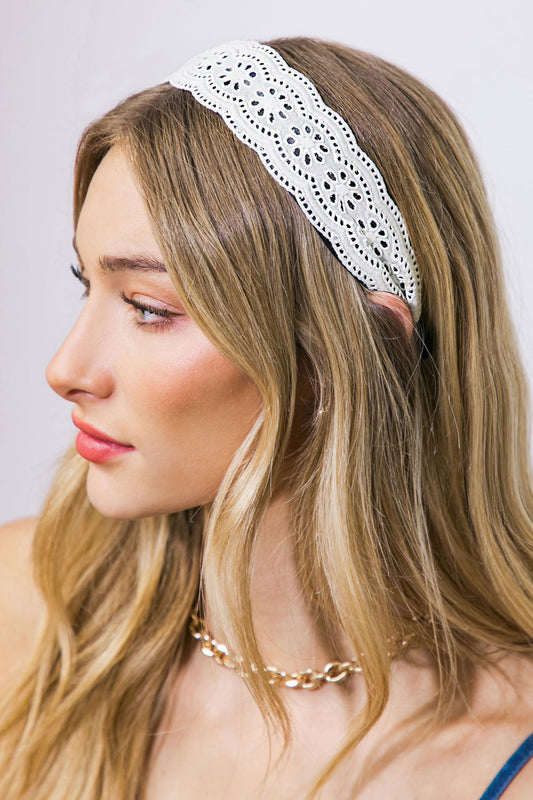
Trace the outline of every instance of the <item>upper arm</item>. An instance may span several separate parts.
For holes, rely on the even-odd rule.
[[[44,612],[44,603],[34,583],[32,563],[32,546],[36,520],[32,519],[24,519],[9,523],[0,527],[0,686],[16,675],[30,655],[35,644],[41,619]]]

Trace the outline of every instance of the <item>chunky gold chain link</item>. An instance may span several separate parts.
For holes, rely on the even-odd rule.
[[[281,686],[292,689],[318,689],[327,683],[338,684],[345,680],[352,674],[361,672],[361,667],[358,660],[354,659],[350,661],[328,663],[321,672],[310,669],[298,672],[289,673],[272,666],[268,666],[264,668],[268,676],[269,684],[276,686]],[[231,656],[226,645],[216,641],[207,630],[204,620],[192,612],[189,626],[190,632],[194,638],[200,641],[203,654],[214,659],[217,664],[236,671],[242,677],[248,677],[237,658]],[[407,644],[409,639],[404,639],[399,646],[401,651]],[[257,667],[252,665],[252,670],[257,671]]]

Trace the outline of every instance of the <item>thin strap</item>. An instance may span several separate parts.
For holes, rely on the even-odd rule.
[[[498,800],[513,780],[533,756],[533,734],[531,734],[518,748],[508,760],[483,794],[480,800]]]

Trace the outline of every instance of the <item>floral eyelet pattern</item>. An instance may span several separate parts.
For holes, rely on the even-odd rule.
[[[190,91],[198,102],[218,113],[237,137],[255,151],[274,179],[294,197],[310,222],[329,242],[343,266],[369,289],[393,292],[410,306],[415,323],[420,315],[420,279],[413,250],[402,215],[387,191],[382,175],[370,157],[360,149],[353,133],[343,118],[325,104],[312,83],[301,73],[291,68],[275,50],[258,42],[236,41],[211,50],[192,59],[167,79],[174,87]]]

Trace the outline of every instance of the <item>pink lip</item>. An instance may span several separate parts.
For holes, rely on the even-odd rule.
[[[76,448],[79,454],[85,459],[94,463],[103,463],[135,449],[133,446],[124,444],[108,436],[87,423],[82,423],[72,415],[72,419],[75,426],[79,428],[80,432],[76,439]]]

